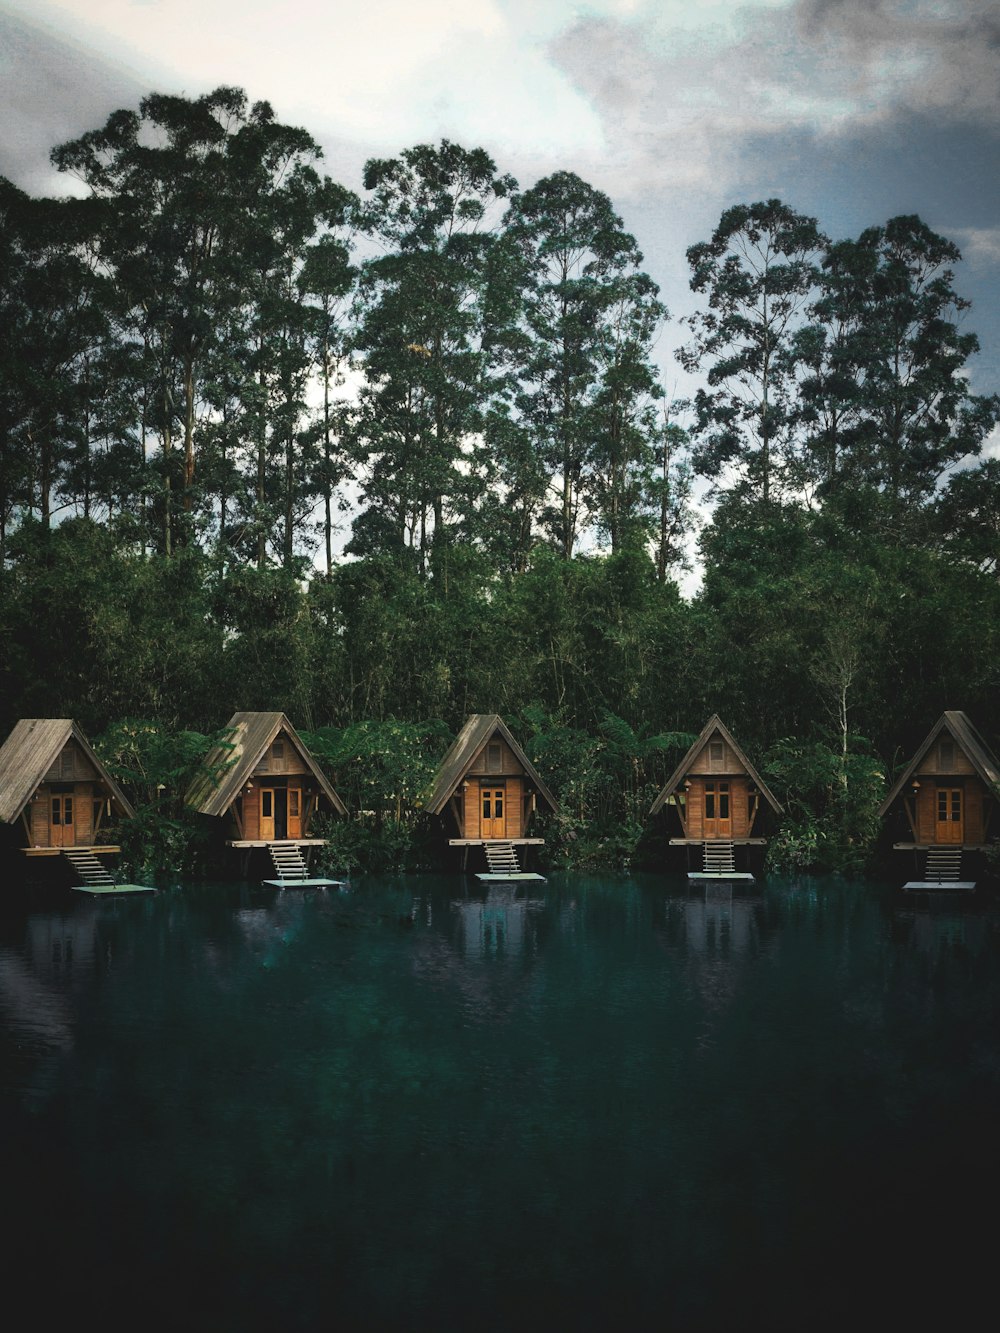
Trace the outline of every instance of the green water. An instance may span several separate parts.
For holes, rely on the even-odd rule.
[[[690,889],[683,879],[554,877],[548,884],[479,888],[474,878],[416,876],[357,881],[343,890],[274,890],[248,885],[191,885],[99,903],[78,895],[47,903],[16,894],[0,908],[0,1127],[7,1291],[30,1293],[36,1325],[201,1330],[756,1329],[899,1327],[929,1317],[962,1328],[992,1292],[1000,1163],[1000,910],[982,894],[910,898],[887,886],[836,881],[771,881],[750,889]]]

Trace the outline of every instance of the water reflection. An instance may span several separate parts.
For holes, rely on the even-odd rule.
[[[482,897],[456,897],[451,899],[450,908],[456,922],[455,945],[466,959],[506,958],[511,959],[534,952],[537,946],[535,934],[530,928],[531,915],[541,910],[545,902],[543,893],[514,883],[495,883],[488,885]]]
[[[912,1260],[912,1236],[935,1236],[934,1264],[912,1306],[940,1273],[942,1290],[992,1271],[982,1236],[962,1221],[1000,1186],[995,1126],[1000,1115],[1000,918],[988,903],[892,899],[864,884],[771,881],[760,886],[556,875],[546,885],[477,885],[456,877],[414,876],[361,882],[348,893],[193,886],[146,901],[0,914],[0,1113],[11,1166],[4,1201],[19,1223],[6,1255],[30,1289],[48,1290],[57,1267],[63,1300],[49,1322],[71,1323],[83,1307],[107,1327],[155,1299],[165,1322],[222,1332],[333,1327],[415,1332],[474,1325],[498,1333],[536,1322],[554,1328],[609,1329],[844,1328],[876,1306],[887,1327],[910,1321],[900,1274]]]
[[[986,946],[995,926],[986,902],[975,894],[952,891],[930,892],[909,894],[893,910],[895,936],[898,940],[907,942],[912,948],[933,959],[949,949],[960,948],[977,955]]]

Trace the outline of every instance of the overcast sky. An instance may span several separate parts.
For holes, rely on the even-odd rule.
[[[832,237],[852,236],[897,214],[915,212],[962,249],[956,285],[974,303],[965,325],[979,334],[983,350],[972,366],[973,389],[993,393],[1000,385],[1000,10],[995,0],[589,0],[263,0],[0,0],[0,172],[31,193],[56,193],[65,185],[47,163],[52,146],[102,124],[109,113],[153,91],[197,96],[222,84],[240,85],[252,100],[268,99],[281,120],[305,127],[323,147],[328,174],[359,191],[363,161],[445,136],[467,147],[482,146],[526,188],[551,170],[570,169],[609,195],[643,250],[647,268],[675,317],[692,309],[684,250],[709,236],[725,206],[776,196],[814,217]],[[686,387],[672,354],[684,333],[675,320],[666,328],[659,351],[667,389]]]

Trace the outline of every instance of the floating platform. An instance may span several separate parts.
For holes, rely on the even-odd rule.
[[[902,885],[903,891],[930,891],[934,892],[955,890],[964,891],[973,891],[976,887],[976,882],[972,881],[909,881]]]
[[[687,879],[697,881],[730,881],[753,882],[755,878],[753,874],[748,872],[688,872]]]
[[[81,892],[96,896],[115,895],[137,893],[156,893],[155,887],[132,884],[113,884],[111,885],[79,885],[73,886],[74,891]]]
[[[346,881],[338,881],[326,878],[319,877],[315,878],[283,879],[263,879],[262,884],[283,889],[289,888],[312,887],[342,887]]]
[[[533,872],[482,872],[475,875],[480,881],[493,882],[528,881],[545,882],[545,877],[540,874]]]

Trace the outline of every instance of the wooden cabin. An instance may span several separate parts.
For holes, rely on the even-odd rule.
[[[21,719],[0,750],[0,824],[6,827],[7,849],[32,858],[62,858],[72,869],[74,879],[95,884],[110,884],[111,880],[100,860],[120,852],[120,847],[102,839],[114,818],[132,818],[133,809],[77,724],[72,719]]]
[[[962,878],[963,854],[983,852],[1000,834],[1000,817],[993,812],[1000,801],[1000,765],[966,714],[961,711],[945,711],[894,784],[878,812],[886,821],[895,849],[914,853],[917,877],[905,887],[938,886],[943,883],[974,888],[973,882]]]
[[[211,750],[185,796],[186,803],[199,813],[218,822],[228,847],[242,851],[244,871],[249,867],[251,852],[257,848],[267,852],[280,880],[307,881],[307,860],[312,848],[325,845],[324,839],[311,836],[313,819],[321,810],[346,815],[346,807],[286,716],[279,712],[236,712],[227,724],[225,740]]]
[[[531,836],[532,817],[540,805],[554,812],[559,808],[557,802],[500,716],[496,714],[475,714],[469,717],[445,756],[421,804],[429,814],[442,817],[450,833],[449,846],[462,848],[462,869],[466,868],[469,847],[484,847],[490,871],[506,869],[516,872],[520,865],[516,849],[542,845],[544,838]]]
[[[766,829],[783,810],[730,732],[716,714],[711,717],[651,806],[650,815],[666,810],[673,833],[669,845],[687,848],[689,867],[691,849],[702,848],[702,869],[691,876],[702,875],[753,878],[748,870],[737,870],[737,860],[748,866],[751,848],[766,847]]]

